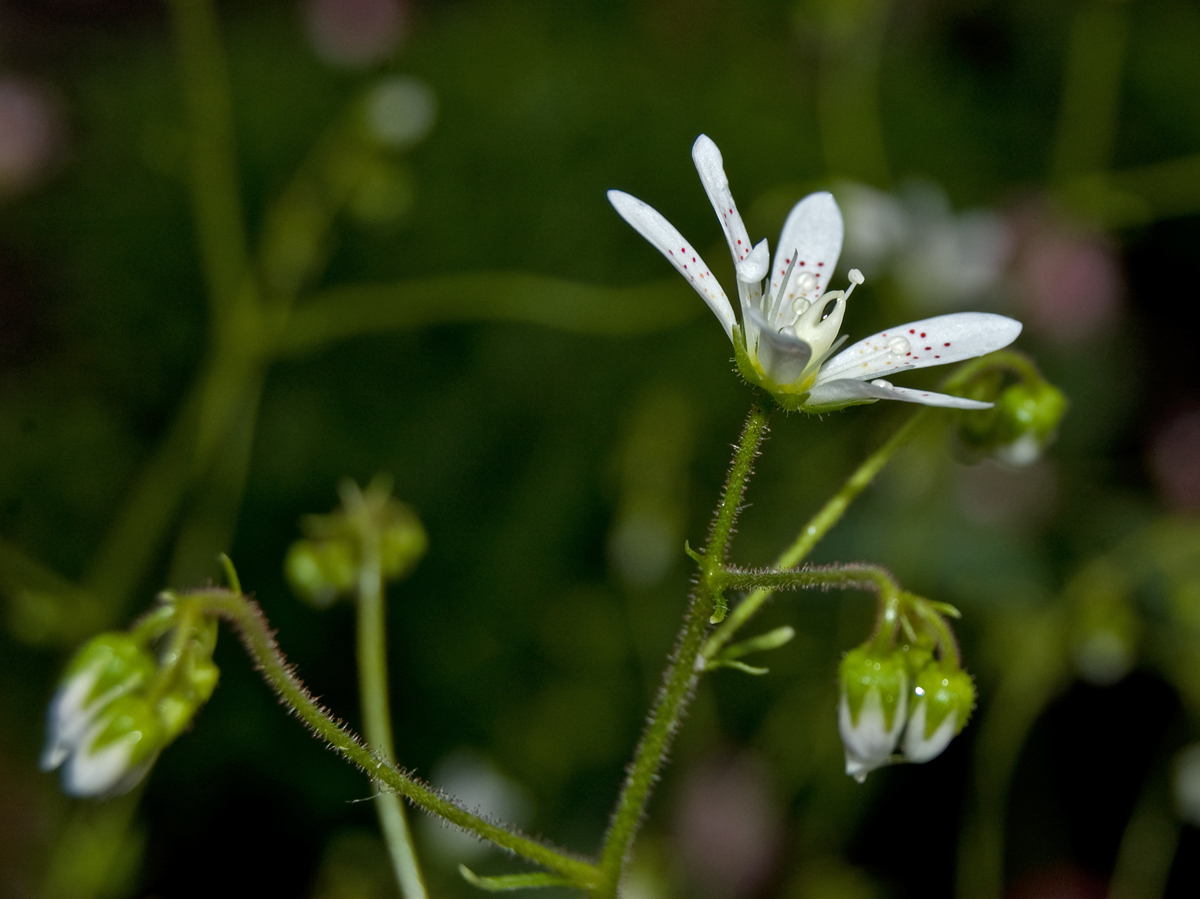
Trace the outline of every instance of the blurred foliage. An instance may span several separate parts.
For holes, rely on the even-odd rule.
[[[981,698],[974,722],[938,761],[875,773],[863,787],[844,776],[835,718],[837,661],[870,627],[870,601],[853,595],[781,595],[759,624],[798,630],[761,679],[720,671],[699,692],[639,843],[629,895],[934,896],[1195,895],[1200,835],[1171,811],[1171,758],[1200,734],[1200,504],[1200,438],[1171,424],[1200,414],[1194,359],[1200,194],[1200,11],[1190,0],[675,2],[402,2],[398,47],[350,68],[315,52],[313,3],[222,4],[212,25],[227,60],[231,128],[196,131],[196,108],[221,121],[223,71],[179,49],[166,8],[123,0],[0,2],[0,117],[11,85],[35,84],[47,140],[17,143],[25,113],[0,123],[0,659],[0,894],[8,896],[391,895],[366,783],[279,709],[232,639],[217,646],[222,683],[194,727],[165,752],[141,794],[104,805],[70,802],[36,766],[44,711],[63,661],[82,637],[129,620],[163,587],[188,587],[218,575],[214,554],[227,548],[314,693],[358,727],[351,610],[308,608],[289,593],[282,564],[303,515],[330,507],[338,480],[388,472],[429,531],[429,556],[390,597],[392,691],[398,759],[427,776],[466,751],[484,760],[474,783],[526,796],[525,828],[585,853],[597,843],[682,608],[690,574],[681,541],[702,537],[747,400],[718,327],[603,199],[611,186],[648,198],[703,249],[721,245],[686,152],[700,131],[716,139],[753,235],[772,234],[803,191],[835,182],[854,231],[854,190],[876,189],[876,225],[896,238],[847,313],[852,335],[930,312],[934,285],[968,264],[964,210],[985,209],[1000,226],[1003,264],[979,289],[935,292],[939,302],[1007,311],[1030,324],[1020,342],[1071,401],[1054,446],[1025,470],[971,463],[948,429],[931,428],[905,450],[816,552],[816,562],[867,557],[891,568],[907,587],[963,609],[961,640]],[[764,565],[905,413],[875,406],[818,419],[777,418],[734,547],[739,562]],[[771,844],[760,865],[710,872],[677,845],[699,813]],[[417,828],[433,895],[474,895],[449,856]],[[402,128],[370,130],[383,89]],[[480,875],[511,872],[497,852],[469,860]],[[239,273],[246,259],[259,274],[248,297]],[[220,194],[223,159],[238,190]],[[749,824],[729,808],[762,810]]]

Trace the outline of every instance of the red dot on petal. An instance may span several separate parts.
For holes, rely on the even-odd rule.
[[[945,342],[944,345],[945,347],[949,347],[951,345],[950,342]]]
[[[915,329],[910,329],[909,333],[911,334],[915,333]]]
[[[923,338],[926,337],[926,333],[925,332],[921,332],[920,336]]]

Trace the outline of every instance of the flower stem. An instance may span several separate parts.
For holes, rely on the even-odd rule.
[[[335,719],[317,703],[283,656],[258,605],[243,595],[220,589],[208,589],[185,595],[179,601],[196,607],[198,612],[223,617],[237,629],[248,652],[254,659],[264,678],[279,697],[300,719],[344,757],[382,784],[424,809],[476,835],[561,875],[579,889],[591,890],[599,880],[600,873],[595,866],[542,843],[512,832],[468,812],[432,788],[399,769],[368,748],[347,726]]]
[[[696,663],[712,613],[717,605],[720,589],[718,584],[729,543],[755,458],[768,430],[769,412],[757,402],[752,408],[734,454],[732,466],[721,501],[715,513],[708,543],[701,562],[701,577],[695,588],[656,700],[617,803],[601,855],[600,880],[592,892],[596,897],[615,897],[621,873],[654,784],[682,715],[691,698],[701,670]]]
[[[776,563],[776,569],[793,568],[805,559],[823,536],[838,522],[854,499],[867,487],[893,455],[911,436],[925,416],[925,409],[916,413],[855,471],[840,489],[807,524],[793,543],[781,554]],[[733,608],[728,617],[706,642],[701,652],[705,660],[711,660],[761,607],[774,591],[772,587],[760,587],[752,592]]]
[[[381,569],[380,540],[377,528],[371,528],[364,523],[361,536],[361,556],[357,597],[357,659],[364,732],[368,745],[389,764],[394,763],[395,754],[389,707],[386,649],[386,629],[383,574]],[[381,789],[376,798],[376,807],[397,880],[405,899],[427,899],[425,889],[402,803],[396,793]]]

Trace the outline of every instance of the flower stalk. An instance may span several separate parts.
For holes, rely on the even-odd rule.
[[[701,570],[660,691],[625,781],[603,847],[600,863],[601,878],[592,895],[599,897],[616,897],[619,880],[651,792],[681,718],[692,696],[703,666],[697,664],[710,620],[724,602],[720,584],[730,541],[755,458],[768,430],[769,410],[758,401],[752,408],[735,451],[733,462],[724,492],[714,518],[706,548],[701,557]]]

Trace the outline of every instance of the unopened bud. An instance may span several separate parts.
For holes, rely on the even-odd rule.
[[[427,550],[428,540],[426,533],[418,519],[405,507],[400,507],[401,511],[384,529],[381,535],[381,566],[384,577],[389,580],[399,579],[408,574]]]
[[[54,770],[68,760],[101,713],[117,698],[139,688],[153,678],[157,664],[145,647],[128,634],[114,632],[98,635],[83,646],[72,659],[49,706],[47,720],[47,741],[40,760],[42,770]]]
[[[998,461],[1011,466],[1022,467],[1035,461],[1054,438],[1059,424],[1067,408],[1066,396],[1056,387],[1046,382],[1016,384],[1006,389],[995,402],[995,442],[991,451]]]
[[[975,702],[975,691],[971,677],[961,669],[948,667],[941,662],[933,661],[918,674],[913,688],[912,711],[904,736],[903,747],[906,760],[922,764],[941,754],[951,741],[965,726]]]
[[[863,782],[869,772],[889,762],[905,723],[910,681],[904,657],[897,651],[881,653],[868,643],[849,651],[840,664],[839,673],[841,688],[839,707],[839,729],[845,749],[846,773]]]
[[[291,587],[300,597],[318,608],[328,608],[339,596],[352,592],[356,586],[358,574],[358,561],[354,547],[348,539],[303,539],[294,542],[289,549],[285,561],[285,575]]]

